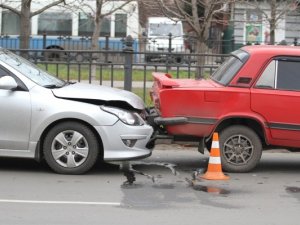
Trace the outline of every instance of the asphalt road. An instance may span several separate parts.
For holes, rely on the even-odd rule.
[[[126,183],[126,178],[117,166],[108,164],[96,166],[90,173],[79,176],[72,176],[53,174],[46,165],[37,163],[31,160],[9,159],[0,159],[0,176],[1,180],[0,197],[0,224],[7,225],[13,224],[32,225],[63,224],[100,225],[121,225],[168,224],[172,225],[207,224],[247,224],[251,225],[256,224],[269,225],[276,224],[298,224],[300,204],[300,153],[264,153],[260,164],[253,172],[244,174],[229,174],[230,181],[218,181],[196,180],[193,185],[189,183],[196,171],[201,172],[206,168],[208,155],[201,155],[193,148],[185,148],[176,145],[166,148],[162,145],[157,147],[153,154],[150,158],[136,162],[133,168],[154,177],[154,183],[150,177],[135,175],[136,180],[131,186]],[[172,174],[172,164],[176,164],[177,175]]]

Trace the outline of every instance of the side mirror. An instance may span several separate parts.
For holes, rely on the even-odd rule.
[[[142,36],[147,37],[147,33],[144,31],[143,33],[142,31]]]
[[[0,89],[8,90],[12,90],[17,88],[18,86],[17,81],[16,83],[15,79],[10,76],[4,76],[0,78]]]

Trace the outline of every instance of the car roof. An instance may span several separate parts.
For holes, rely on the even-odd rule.
[[[291,46],[273,45],[253,45],[249,46],[245,46],[241,48],[241,49],[246,51],[252,55],[255,54],[266,54],[270,56],[274,55],[275,56],[280,56],[278,55],[287,56],[300,56],[300,46]]]

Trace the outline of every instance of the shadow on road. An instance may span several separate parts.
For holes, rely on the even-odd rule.
[[[32,159],[9,158],[8,158],[0,158],[0,173],[1,171],[22,172],[27,172],[32,173],[30,172],[47,173],[54,173],[48,166],[44,160],[43,159],[40,163]],[[99,173],[104,174],[102,173],[108,172],[119,171],[119,167],[116,165],[106,163],[102,162],[98,162],[88,173],[89,174],[95,174]]]
[[[138,165],[133,168],[149,174],[159,174],[164,168],[158,166],[150,165],[157,163],[170,163],[176,165],[176,169],[180,172],[192,173],[192,172],[200,169],[205,171],[208,161],[208,157],[200,154],[196,152],[192,154],[188,153],[192,151],[185,152],[185,151],[176,152],[168,151],[161,151],[158,157],[156,156],[138,161]],[[293,173],[300,173],[300,153],[265,153],[257,167],[251,172],[256,173],[264,172]],[[44,161],[38,162],[32,159],[8,158],[0,158],[0,171],[25,172],[54,173]],[[99,162],[87,173],[92,175],[112,173],[120,173],[119,166],[114,164]]]
[[[300,154],[298,153],[264,153],[260,162],[254,171],[255,172],[265,172],[294,173],[300,173]]]

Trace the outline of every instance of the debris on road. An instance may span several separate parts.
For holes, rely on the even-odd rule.
[[[175,164],[160,162],[149,162],[137,161],[133,161],[131,162],[122,162],[120,166],[120,170],[123,171],[124,175],[125,176],[127,180],[122,184],[127,185],[132,185],[135,180],[136,182],[135,174],[143,175],[152,180],[153,183],[155,183],[155,177],[153,176],[137,170],[132,168],[135,165],[150,165],[161,166],[170,169],[173,175],[175,175],[175,176],[179,174],[176,170],[175,168],[176,166]]]

